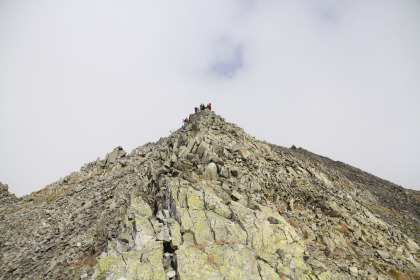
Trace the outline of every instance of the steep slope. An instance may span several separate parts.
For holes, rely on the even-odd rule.
[[[338,183],[344,179],[350,182],[361,192],[367,190],[362,198],[369,201],[366,204],[361,200],[359,201],[387,222],[402,228],[404,232],[420,241],[420,209],[419,205],[420,197],[420,191],[409,190],[356,168],[338,161],[333,161],[329,159],[312,153],[301,148],[297,149],[289,149],[280,147],[273,145],[269,145],[278,152],[283,153],[287,153],[296,160],[298,159],[309,164],[315,165],[324,172],[333,176],[329,179]],[[347,189],[350,186],[346,185]]]
[[[212,111],[206,111],[191,116],[185,131],[176,132],[156,143],[149,143],[126,154],[119,146],[103,160],[85,164],[80,172],[74,173],[34,194],[18,199],[8,195],[0,199],[0,279],[196,279],[419,279],[419,195],[349,166],[311,153],[302,149],[287,149],[256,140],[235,125],[226,122]]]

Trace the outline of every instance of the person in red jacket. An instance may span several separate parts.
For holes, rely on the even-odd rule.
[[[207,107],[210,111],[211,109],[211,103],[209,103]]]

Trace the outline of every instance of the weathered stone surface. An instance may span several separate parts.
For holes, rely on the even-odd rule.
[[[238,192],[237,191],[233,191],[231,196],[236,200],[238,200],[242,199],[242,195]]]
[[[176,277],[176,271],[172,270],[170,271],[168,271],[166,275],[168,279],[172,279]]]
[[[382,259],[386,260],[390,258],[390,254],[384,251],[378,250],[377,251],[377,252]]]
[[[105,158],[84,165],[81,169],[29,196],[17,198],[7,191],[7,185],[0,184],[0,279],[312,279],[417,279],[419,268],[420,208],[418,192],[406,190],[347,165],[318,156],[300,148],[287,149],[256,140],[234,124],[228,123],[212,111],[207,110],[191,117],[186,132],[173,134],[154,143],[149,143],[126,154],[119,146]]]
[[[8,185],[6,184],[4,184],[0,182],[0,199],[3,198],[11,197],[16,198],[14,194],[11,194],[8,190]]]
[[[409,237],[406,242],[406,244],[407,248],[411,251],[409,252],[416,254],[419,250],[419,245],[411,239]]]
[[[210,173],[217,174],[217,167],[215,163],[211,162],[207,165],[207,172]]]
[[[123,147],[119,146],[115,148],[111,153],[107,155],[106,160],[106,164],[111,164],[115,163],[117,159],[122,157],[126,155],[126,152],[121,148]]]
[[[163,249],[161,246],[156,248],[150,248],[146,251],[134,252],[126,252],[119,256],[108,256],[100,259],[97,266],[97,274],[92,277],[96,279],[102,279],[104,276],[107,279],[161,279],[166,280],[162,263],[162,255]]]
[[[242,159],[246,160],[249,156],[249,152],[247,150],[243,149],[239,149],[239,153]]]
[[[356,277],[358,276],[358,271],[357,267],[349,267],[349,271],[351,276]]]
[[[176,256],[178,267],[178,272],[181,280],[186,279],[260,279],[256,260],[253,252],[242,245],[237,244],[229,245],[207,245],[201,250],[195,247],[182,247],[176,252]]]
[[[198,154],[200,158],[202,158],[204,154],[207,149],[207,147],[206,143],[202,142],[197,148],[197,154]]]
[[[261,279],[264,280],[279,280],[281,279],[279,274],[277,273],[276,273],[275,269],[274,269],[265,262],[260,260],[258,260],[258,267]]]
[[[172,240],[171,241],[171,245],[176,247],[182,244],[182,236],[180,231],[181,229],[179,223],[173,219],[172,219],[170,227],[170,235]]]

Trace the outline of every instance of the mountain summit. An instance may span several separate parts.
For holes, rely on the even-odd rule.
[[[18,198],[8,192],[6,185],[1,184],[0,207],[0,279],[266,279],[420,279],[420,193],[403,188],[343,163],[334,161],[299,148],[285,148],[257,140],[209,109],[190,116],[186,127],[155,143],[148,143],[127,154],[122,147],[117,147],[103,159],[86,164],[81,169],[31,195]]]

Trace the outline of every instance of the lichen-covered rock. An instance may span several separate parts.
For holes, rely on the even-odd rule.
[[[102,278],[111,279],[159,279],[166,280],[162,263],[162,257],[163,247],[161,246],[154,248],[150,248],[146,251],[134,252],[126,252],[118,256],[100,258],[97,267],[97,274],[92,277],[95,279],[104,279]]]
[[[256,259],[254,253],[243,245],[237,244],[230,244],[220,245],[214,244],[201,247],[197,246],[181,247],[176,253],[176,258],[180,280],[187,279],[260,279]]]
[[[159,235],[161,231],[158,232],[154,230],[153,224],[159,222],[153,218],[153,214],[149,205],[143,201],[142,197],[134,197],[128,210],[126,218],[120,238],[115,240],[115,244],[108,246],[108,250],[101,255],[95,268],[95,272],[91,278],[96,279],[166,279],[163,264],[163,241],[159,240]],[[121,240],[130,244],[130,248],[125,248],[118,246]]]
[[[230,124],[209,109],[189,117],[190,122],[185,131],[179,131],[154,143],[149,143],[127,154],[119,146],[104,159],[85,164],[81,169],[29,196],[18,198],[8,193],[6,185],[0,184],[0,279],[271,279],[308,280],[339,279],[419,279],[420,193],[407,190],[347,165],[311,153],[301,148],[287,149],[256,140],[234,124]]]

